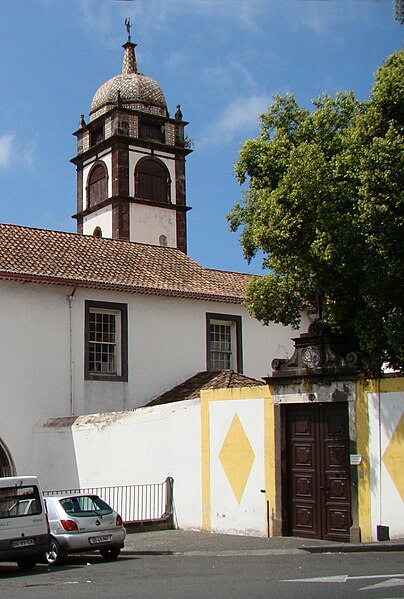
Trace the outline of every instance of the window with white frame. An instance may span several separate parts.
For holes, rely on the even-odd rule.
[[[127,305],[121,304],[86,301],[85,349],[85,379],[90,380],[127,380]]]
[[[237,316],[213,314],[209,313],[207,315],[207,369],[211,371],[222,370],[233,370],[241,373],[243,368],[242,359],[241,324],[241,317]]]

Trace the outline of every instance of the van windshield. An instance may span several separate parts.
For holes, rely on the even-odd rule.
[[[0,488],[0,519],[6,519],[20,517],[30,515],[37,515],[42,513],[42,508],[38,488],[35,486],[14,486],[8,487]]]

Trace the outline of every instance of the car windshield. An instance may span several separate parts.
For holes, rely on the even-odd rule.
[[[42,508],[39,496],[39,492],[36,486],[13,486],[0,489],[0,519],[9,518],[14,518],[29,515],[38,515],[42,513]]]
[[[86,495],[84,496],[76,496],[60,499],[60,503],[66,513],[70,515],[81,516],[87,516],[95,513],[100,516],[106,515],[112,513],[112,508],[100,498],[95,495]]]

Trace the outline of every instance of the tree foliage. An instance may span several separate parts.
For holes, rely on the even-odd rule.
[[[389,56],[377,73],[369,100],[358,102],[353,92],[339,93],[332,97],[326,93],[314,101],[312,111],[300,108],[293,95],[276,96],[267,113],[260,116],[260,133],[256,139],[244,141],[234,172],[240,184],[247,184],[242,201],[236,204],[228,217],[231,230],[241,230],[241,241],[245,257],[250,260],[261,250],[267,275],[253,280],[249,287],[246,304],[251,313],[266,324],[273,321],[298,327],[302,313],[321,297],[323,319],[337,332],[354,334],[361,350],[368,355],[374,373],[384,361],[396,368],[404,370],[404,251],[403,211],[404,135],[404,50]]]

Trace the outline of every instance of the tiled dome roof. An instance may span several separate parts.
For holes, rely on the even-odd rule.
[[[156,81],[139,73],[133,73],[125,75],[121,74],[114,77],[106,82],[98,89],[93,98],[90,113],[92,115],[105,106],[109,104],[116,104],[119,89],[121,100],[123,105],[132,105],[143,104],[146,106],[154,106],[166,110],[166,103],[164,95],[160,87]]]
[[[101,85],[94,95],[91,105],[90,114],[91,121],[110,108],[110,106],[121,102],[124,107],[155,113],[163,116],[167,116],[167,109],[165,97],[157,81],[138,72],[137,67],[134,49],[136,45],[128,41],[124,46],[124,55],[122,73],[110,79]]]

